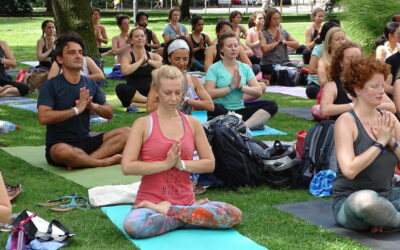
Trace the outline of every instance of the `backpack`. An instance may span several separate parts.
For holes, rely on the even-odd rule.
[[[263,164],[260,154],[269,146],[259,141],[253,140],[244,135],[248,129],[242,120],[235,115],[228,114],[216,117],[205,125],[205,131],[215,157],[215,168],[214,175],[222,187],[234,190],[240,187],[248,186],[251,187],[257,186],[264,182],[263,171]]]
[[[337,165],[336,152],[334,146],[334,120],[325,120],[320,122],[309,130],[306,135],[303,148],[304,149],[300,166],[296,175],[296,186],[304,187],[308,187],[311,180],[319,171],[323,170],[332,169],[335,173],[337,169]]]

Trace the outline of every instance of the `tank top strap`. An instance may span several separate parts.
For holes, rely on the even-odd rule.
[[[149,51],[146,51],[146,54],[147,58],[151,59],[149,58],[151,58],[150,53]]]
[[[374,141],[369,135],[362,124],[359,118],[355,112],[356,111],[352,110],[348,112],[352,115],[355,120],[358,132],[358,136],[356,140],[356,144],[357,143],[361,141],[363,142],[361,143],[366,143],[366,141],[364,140],[368,139],[372,141]]]
[[[136,62],[135,57],[133,53],[134,52],[130,52],[131,57],[132,61],[132,64]]]
[[[161,132],[159,124],[158,116],[156,112],[157,111],[154,111],[150,113],[150,127],[151,131],[149,131],[149,138],[152,137],[156,136],[158,139],[161,134]]]
[[[191,128],[190,127],[187,116],[183,113],[179,111],[178,111],[181,117],[182,123],[183,121],[184,129],[184,136],[183,138],[189,135],[190,136],[192,136]]]

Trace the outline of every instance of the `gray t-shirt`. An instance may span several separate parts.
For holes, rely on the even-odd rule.
[[[179,27],[179,33],[181,34],[177,34],[177,31],[173,28],[171,24],[168,24],[164,27],[162,35],[168,35],[170,40],[180,36],[185,36],[185,35],[187,32],[187,28],[182,24],[178,23]]]
[[[385,148],[374,161],[357,175],[354,179],[350,180],[343,175],[339,166],[333,189],[333,198],[335,203],[341,199],[349,196],[356,191],[365,190],[372,190],[376,192],[382,197],[387,198],[390,196],[392,188],[392,181],[397,161],[395,154],[389,149]],[[354,151],[356,156],[361,154],[367,150],[372,145],[374,141],[367,133],[354,111],[349,111],[353,116],[357,125],[358,135],[354,143]]]
[[[288,52],[287,50],[287,46],[282,44],[283,43],[279,43],[276,47],[271,50],[267,52],[263,53],[261,60],[261,65],[274,64],[279,64],[281,65],[286,63],[289,62]],[[276,40],[274,36],[270,34],[267,30],[263,30],[261,34],[265,37],[267,44],[269,44],[274,43]],[[289,33],[285,30],[284,29],[280,29],[281,36],[286,40],[290,37]]]

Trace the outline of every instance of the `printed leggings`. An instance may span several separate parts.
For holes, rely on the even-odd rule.
[[[196,228],[219,229],[226,229],[234,227],[240,223],[242,216],[242,212],[236,207],[227,203],[212,201],[201,205],[187,206],[171,206],[166,214],[161,214],[147,208],[132,209],[124,221],[124,230],[133,238],[139,239],[142,238],[146,238],[158,235],[177,229],[182,228],[191,229]]]

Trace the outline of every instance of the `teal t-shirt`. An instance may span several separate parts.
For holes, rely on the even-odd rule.
[[[321,58],[323,50],[323,43],[319,44],[318,44],[313,48],[311,56],[318,56],[316,57]],[[314,75],[309,75],[307,79],[319,85],[319,83],[317,75],[316,74]]]
[[[209,67],[206,76],[206,81],[208,80],[212,81],[216,83],[216,88],[222,88],[226,87],[230,85],[233,77],[233,75],[227,71],[221,59]],[[223,105],[226,109],[231,110],[236,110],[244,108],[243,99],[243,92],[236,89],[232,91],[221,97],[214,99],[214,103],[218,103]],[[247,81],[253,79],[255,76],[250,66],[241,62],[237,61],[239,73],[241,77],[241,82],[239,83],[243,86],[247,85]]]

